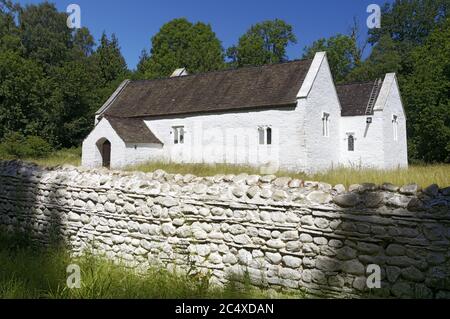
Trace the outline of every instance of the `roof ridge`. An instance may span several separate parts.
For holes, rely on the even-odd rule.
[[[237,67],[219,70],[214,70],[198,73],[190,74],[182,76],[170,77],[171,76],[166,77],[162,77],[153,79],[142,79],[130,80],[131,83],[136,82],[145,82],[160,81],[165,80],[180,79],[192,77],[209,74],[220,73],[239,71],[244,70],[262,68],[281,65],[295,63],[311,61],[314,60],[311,58],[309,59],[297,59],[283,62],[266,64],[258,66],[251,66]]]

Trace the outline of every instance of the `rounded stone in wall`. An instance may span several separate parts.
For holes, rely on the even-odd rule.
[[[282,258],[284,265],[286,265],[288,267],[293,268],[295,269],[300,267],[302,264],[302,259],[296,257],[290,256],[285,256]]]
[[[328,193],[321,191],[314,191],[309,194],[308,194],[306,198],[311,202],[319,204],[325,204],[329,203],[333,200],[332,196]]]
[[[353,207],[357,205],[360,201],[359,197],[357,194],[353,193],[345,193],[347,194],[342,194],[338,195],[333,198],[334,203],[342,207]]]

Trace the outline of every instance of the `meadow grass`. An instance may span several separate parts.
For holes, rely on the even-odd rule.
[[[450,186],[450,164],[418,164],[411,165],[406,169],[382,170],[362,168],[346,168],[340,167],[314,174],[296,173],[285,171],[279,171],[274,175],[281,176],[288,176],[303,180],[318,181],[328,183],[334,185],[339,184],[343,184],[347,187],[352,184],[365,183],[370,183],[381,184],[385,182],[401,185],[416,183],[422,187],[426,187],[432,184],[437,184],[442,187],[446,187]],[[198,176],[213,176],[219,174],[239,174],[244,173],[261,175],[260,169],[256,167],[241,165],[215,164],[216,165],[200,164],[181,164],[159,161],[161,162],[150,162],[125,168],[125,170],[130,171],[151,172],[160,169],[173,174],[192,174]],[[74,148],[70,149],[64,149],[53,153],[48,157],[40,159],[25,159],[25,161],[35,163],[39,165],[52,167],[66,164],[76,166],[81,165],[81,148]]]
[[[81,147],[76,148],[62,149],[52,153],[48,156],[43,158],[33,159],[34,158],[28,159],[24,159],[24,161],[31,162],[37,164],[41,166],[45,166],[52,167],[62,165],[66,165],[81,166]]]
[[[426,187],[432,184],[437,184],[443,187],[450,186],[450,164],[435,164],[433,165],[412,165],[406,169],[382,170],[362,168],[345,168],[341,167],[314,174],[295,173],[284,171],[279,171],[274,175],[281,176],[287,176],[303,180],[318,181],[328,183],[334,185],[339,184],[343,184],[347,187],[353,184],[364,183],[371,183],[380,184],[388,182],[398,185],[404,185],[412,183],[416,183],[423,187]],[[192,174],[198,176],[213,176],[219,174],[239,174],[243,173],[252,174],[262,174],[257,167],[219,164],[215,165],[199,164],[181,164],[161,162],[151,162],[143,164],[129,167],[125,170],[132,171],[151,172],[160,169],[173,174]]]
[[[45,248],[34,245],[28,240],[24,240],[16,236],[7,236],[3,233],[0,237],[0,298],[7,299],[35,299],[39,298],[56,299],[182,299],[190,298],[201,299],[206,298],[210,299],[275,298],[303,298],[307,295],[300,290],[294,291],[279,291],[262,289],[251,286],[248,282],[240,283],[233,281],[223,287],[211,286],[209,282],[209,276],[203,275],[194,275],[177,273],[163,268],[151,268],[145,271],[138,272],[119,263],[114,263],[104,258],[88,253],[78,258],[71,257],[66,248],[59,246],[52,246]],[[67,276],[66,268],[71,264],[77,264],[81,271],[81,289],[69,289],[66,284]]]

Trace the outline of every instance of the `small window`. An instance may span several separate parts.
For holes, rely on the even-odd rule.
[[[271,145],[272,143],[272,128],[267,126],[262,126],[258,128],[258,136],[259,144],[262,145]]]
[[[393,115],[392,121],[393,125],[393,135],[394,141],[398,141],[398,117],[397,115]]]
[[[258,130],[259,139],[259,143],[260,145],[264,145],[265,139],[265,131],[263,127],[259,127]]]
[[[271,145],[272,143],[272,130],[269,126],[266,131],[267,135],[267,145]]]
[[[174,140],[174,144],[184,144],[184,127],[182,126],[178,126],[180,127],[173,127]]]
[[[353,135],[354,134],[349,134],[348,137],[348,151],[354,151],[354,143],[355,139]]]
[[[322,126],[323,136],[325,137],[329,137],[329,122],[330,114],[325,112],[324,111],[322,118]]]

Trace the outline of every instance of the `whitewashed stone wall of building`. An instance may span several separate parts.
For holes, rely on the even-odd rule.
[[[145,267],[155,264],[210,272],[215,283],[223,283],[231,278],[240,278],[246,272],[255,285],[296,289],[303,288],[314,294],[343,297],[372,295],[387,297],[450,298],[450,188],[443,188],[433,185],[421,191],[415,184],[399,188],[390,184],[379,186],[370,184],[352,185],[347,193],[344,187],[271,176],[221,175],[206,178],[168,174],[162,171],[146,174],[96,170],[86,170],[69,167],[49,170],[16,162],[0,162],[0,225],[11,231],[23,230],[44,244],[51,238],[60,238],[68,242],[76,254],[90,248],[109,257]],[[381,266],[381,289],[368,290],[366,286],[366,268],[370,263]]]
[[[82,147],[82,166],[89,168],[102,167],[102,158],[99,146],[103,140],[108,139],[111,144],[111,168],[120,168],[141,163],[152,161],[157,161],[163,159],[163,146],[158,144],[133,144],[125,143],[115,131],[106,119],[102,119],[84,141]]]
[[[221,163],[255,165],[259,166],[270,164],[277,167],[294,170],[299,169],[300,164],[297,156],[300,150],[298,130],[299,115],[294,108],[281,108],[277,109],[244,111],[215,114],[191,114],[187,116],[158,118],[149,119],[145,121],[154,134],[164,143],[163,158],[174,162],[197,163]],[[270,126],[272,130],[272,145],[260,145],[258,138],[258,126]],[[172,127],[183,126],[185,131],[184,144],[175,144]]]
[[[372,123],[368,124],[366,122],[367,116],[349,116],[341,118],[340,143],[340,147],[341,151],[340,156],[340,163],[345,166],[350,167],[357,167],[385,169],[383,141],[384,136],[383,132],[384,124],[384,114],[381,112],[374,112],[372,119]],[[349,134],[353,134],[354,138],[354,151],[348,151],[348,138]]]
[[[312,172],[329,169],[338,165],[340,152],[339,143],[341,120],[341,109],[331,73],[327,59],[324,57],[318,71],[310,92],[301,111],[303,115],[301,126],[303,135],[305,140],[304,147],[306,154],[306,161],[302,163],[302,171],[308,172]],[[322,120],[324,111],[329,114],[329,132],[328,136],[324,136],[323,131],[323,122]]]
[[[383,140],[384,162],[384,168],[389,169],[408,166],[407,141],[406,114],[405,116],[399,89],[396,78],[392,75],[394,77],[390,92],[389,93],[385,107],[382,113],[383,115]],[[397,140],[394,140],[393,123],[392,124],[393,115],[397,115],[398,127],[398,135]]]
[[[122,166],[126,161],[125,153],[126,145],[114,130],[107,120],[102,119],[84,141],[82,147],[82,165],[89,168],[100,167],[102,166],[102,158],[101,151],[97,143],[103,139],[109,140],[111,144],[111,167],[116,168]]]
[[[376,103],[373,116],[347,116],[341,118],[340,143],[340,164],[352,167],[365,167],[381,169],[387,169],[404,168],[408,166],[406,123],[406,118],[403,107],[397,82],[394,74],[387,74],[384,80],[383,86],[379,97]],[[393,115],[397,115],[398,127],[398,138],[394,141],[393,122]],[[354,151],[348,151],[348,135],[352,133],[355,139]],[[372,123],[368,124],[366,121],[368,117],[372,117]]]

